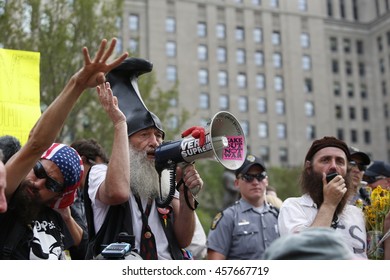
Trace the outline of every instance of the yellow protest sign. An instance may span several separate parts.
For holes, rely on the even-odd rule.
[[[40,116],[40,85],[39,87],[40,74],[39,67],[40,53],[16,50],[0,49],[0,136],[5,135],[12,135],[19,139],[22,145],[26,143],[30,131]]]

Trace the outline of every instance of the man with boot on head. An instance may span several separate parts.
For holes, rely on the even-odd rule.
[[[284,201],[280,210],[279,218],[278,222],[281,236],[289,234],[296,234],[310,227],[330,227],[341,234],[344,242],[350,249],[356,258],[366,259],[366,234],[365,223],[362,210],[348,203],[355,191],[351,181],[350,170],[348,166],[350,159],[350,152],[347,145],[342,141],[333,137],[324,137],[313,142],[305,157],[304,168],[301,175],[301,186],[304,193],[301,197],[293,198],[289,198]],[[336,173],[336,176],[327,180],[327,175]]]
[[[109,165],[97,164],[91,167],[88,178],[88,197],[91,201],[92,221],[96,235],[95,239],[91,240],[88,258],[96,258],[101,252],[101,246],[114,242],[119,233],[124,232],[135,237],[134,247],[144,259],[181,259],[189,257],[181,250],[190,244],[194,233],[195,223],[194,209],[196,208],[195,193],[192,189],[200,190],[204,183],[192,163],[183,170],[177,167],[177,179],[183,178],[186,187],[181,186],[174,196],[169,206],[162,208],[155,205],[160,193],[159,186],[167,182],[165,177],[160,178],[155,168],[155,150],[163,141],[165,135],[159,118],[147,109],[138,90],[137,77],[152,70],[152,64],[146,60],[134,58],[130,58],[107,74],[107,79],[111,86],[113,94],[118,98],[119,108],[127,118],[115,124],[115,135]],[[115,222],[110,219],[112,211],[118,211],[120,218],[116,215]],[[187,191],[188,204],[183,196]]]

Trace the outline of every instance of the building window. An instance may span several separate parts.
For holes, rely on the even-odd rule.
[[[352,98],[353,96],[354,98],[354,85],[352,83],[348,83],[347,86],[347,93],[348,97]]]
[[[304,92],[307,93],[311,93],[313,92],[313,88],[312,79],[310,78],[305,78],[304,83]]]
[[[343,115],[342,108],[340,105],[336,105],[335,107],[336,119],[342,119]]]
[[[365,64],[362,62],[361,61],[358,65],[359,69],[359,75],[362,77],[366,76],[365,75]]]
[[[345,70],[347,75],[352,75],[352,63],[350,61],[346,61],[345,64]]]
[[[334,82],[333,85],[333,90],[334,96],[340,96],[341,94],[341,87],[339,82]]]
[[[222,110],[228,110],[229,108],[229,96],[227,95],[220,95],[219,100],[219,108]]]
[[[167,68],[166,76],[168,81],[175,82],[177,79],[177,75],[176,66],[170,65],[168,65]]]
[[[369,108],[365,107],[363,107],[362,110],[362,117],[363,121],[369,121],[370,117],[369,119]]]
[[[176,29],[176,23],[175,18],[171,17],[168,17],[166,20],[165,29],[167,33],[175,33]]]
[[[248,110],[248,100],[246,96],[240,96],[238,100],[238,110],[241,112],[247,112]]]
[[[282,123],[278,123],[277,126],[277,138],[280,139],[285,139],[287,138],[287,134],[286,125]]]
[[[308,125],[306,128],[306,139],[308,140],[312,140],[316,139],[316,131],[315,126],[311,125]]]
[[[332,60],[332,71],[335,75],[336,74],[339,72],[339,64],[337,60]]]
[[[270,7],[275,8],[279,7],[279,0],[268,0],[270,1],[269,4],[270,2]]]
[[[280,147],[279,150],[279,159],[282,164],[287,164],[288,162],[288,152],[287,148],[283,147]]]
[[[244,73],[239,73],[237,76],[237,86],[240,88],[246,88],[247,86],[246,74]]]
[[[254,28],[253,33],[253,39],[255,43],[261,43],[262,41],[262,29],[258,27],[256,28]]]
[[[299,0],[298,3],[298,7],[300,11],[307,11],[307,0]]]
[[[272,36],[272,44],[275,45],[280,45],[281,43],[281,39],[280,32],[278,31],[273,31]]]
[[[216,37],[219,39],[225,39],[226,37],[226,33],[225,24],[219,23],[218,25],[217,23],[216,30]]]
[[[377,47],[379,52],[382,52],[383,50],[383,48],[382,37],[377,37]]]
[[[206,37],[207,35],[207,27],[206,23],[202,22],[198,22],[197,29],[197,33],[198,37]]]
[[[218,47],[217,50],[217,61],[221,63],[225,63],[227,60],[227,52],[225,47]]]
[[[333,10],[332,1],[334,0],[327,0],[327,13],[328,17],[333,17]]]
[[[349,107],[349,116],[350,120],[355,120],[356,118],[356,114],[355,107]]]
[[[311,68],[311,57],[308,55],[304,55],[302,58],[302,69],[307,71],[308,70],[312,69]]]
[[[269,147],[263,146],[261,146],[259,150],[259,154],[260,156],[263,160],[264,161],[269,161],[270,159],[270,152]]]
[[[315,111],[313,102],[310,101],[306,101],[305,104],[305,115],[308,117],[313,117],[315,115]]]
[[[358,54],[360,55],[364,54],[364,46],[363,41],[359,40],[356,42],[356,49]]]
[[[256,88],[261,90],[265,89],[265,78],[263,74],[257,74],[256,77]]]
[[[198,81],[200,85],[207,85],[209,81],[208,74],[208,70],[206,69],[200,69],[198,72]]]
[[[356,130],[355,129],[351,129],[351,142],[353,143],[357,143],[358,141],[358,135]]]
[[[371,144],[371,135],[370,131],[366,130],[363,132],[364,138],[364,143],[367,144]]]
[[[351,43],[350,39],[345,38],[343,41],[344,43],[344,52],[346,53],[350,53],[351,51]]]
[[[383,106],[384,118],[387,119],[389,118],[389,110],[388,105],[386,102]]]
[[[301,47],[304,48],[309,48],[310,46],[310,35],[308,33],[304,32],[305,33],[301,33],[300,39]]]
[[[139,16],[135,14],[130,14],[129,17],[129,30],[134,31],[138,31],[139,29]]]
[[[259,113],[266,113],[267,111],[267,100],[264,98],[262,97],[257,99],[257,109]]]
[[[168,41],[166,44],[166,53],[167,57],[175,57],[176,55],[176,43],[172,41]]]
[[[382,95],[385,96],[387,95],[387,85],[386,81],[382,81],[381,85],[382,91]]]
[[[281,68],[282,66],[282,55],[279,53],[274,53],[273,56],[273,64],[275,68]]]
[[[268,124],[265,122],[261,122],[260,124],[259,122],[258,129],[258,137],[261,138],[267,138],[268,136]]]
[[[263,52],[259,51],[256,51],[255,54],[254,59],[255,57],[255,62],[256,66],[263,66],[264,62],[264,56]]]
[[[202,61],[206,61],[208,58],[208,50],[206,45],[199,45],[198,48],[198,59]]]
[[[228,83],[228,78],[227,71],[221,70],[218,73],[218,85],[221,87],[227,87]]]
[[[338,47],[337,38],[335,37],[331,37],[330,40],[330,48],[331,52],[336,52],[338,51]]]
[[[367,97],[367,88],[365,84],[361,84],[360,87],[360,95],[362,99],[366,99]]]
[[[200,92],[199,101],[199,107],[202,109],[208,109],[209,107],[209,94],[204,92],[202,92],[201,94]]]
[[[129,47],[130,51],[134,54],[134,53],[138,53],[139,49],[138,41],[135,39],[130,38],[129,41]]]
[[[284,87],[283,82],[283,77],[281,76],[275,76],[274,79],[274,88],[276,92],[279,92],[283,91]]]
[[[379,69],[380,73],[384,74],[385,72],[385,64],[384,59],[380,59],[379,62]]]
[[[336,135],[337,133],[337,138],[341,140],[344,140],[344,133],[343,129],[337,129]]]
[[[346,15],[345,9],[345,5],[344,0],[338,0],[340,1],[339,3],[340,7],[339,5],[340,11],[340,17],[344,19],[345,19]]]
[[[246,54],[244,49],[237,49],[236,52],[236,60],[237,64],[245,64],[246,60]]]
[[[359,19],[358,7],[357,0],[353,0],[352,3],[352,5],[353,17],[355,21],[358,21]]]
[[[235,36],[236,40],[239,41],[244,41],[245,37],[245,35],[244,28],[242,27],[236,27]]]
[[[277,116],[278,115],[284,115],[285,113],[285,104],[283,100],[279,99],[280,100],[276,100],[275,108]]]

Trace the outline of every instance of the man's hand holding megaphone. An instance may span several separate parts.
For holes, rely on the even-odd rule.
[[[194,138],[197,139],[199,139],[199,146],[203,146],[204,145],[206,141],[205,134],[205,128],[200,126],[194,126],[190,128],[181,133],[182,138],[186,137],[190,135]]]

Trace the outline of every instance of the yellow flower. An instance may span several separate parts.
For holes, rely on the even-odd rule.
[[[371,231],[375,230],[383,231],[383,225],[386,214],[390,211],[390,192],[384,188],[383,190],[381,186],[377,186],[371,193],[370,200],[371,198],[371,205],[364,206],[363,210],[365,215],[366,223],[366,230]]]

